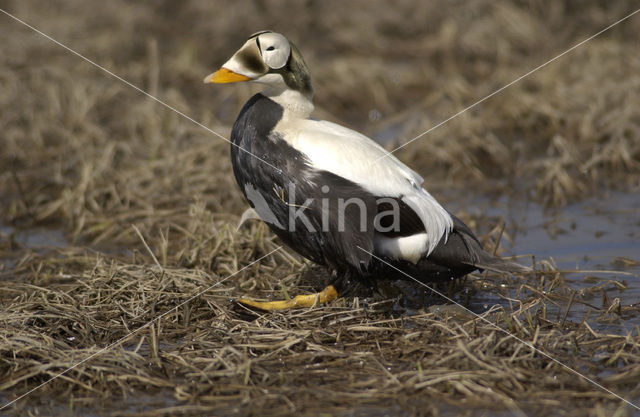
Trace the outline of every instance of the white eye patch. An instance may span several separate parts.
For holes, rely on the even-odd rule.
[[[257,40],[261,50],[262,58],[266,65],[273,69],[278,69],[284,67],[288,60],[291,49],[289,42],[283,35],[277,33],[269,32],[258,36]]]

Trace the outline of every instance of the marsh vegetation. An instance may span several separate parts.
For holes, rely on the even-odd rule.
[[[483,318],[472,315],[422,287],[401,283],[380,286],[378,293],[359,292],[322,307],[261,315],[233,303],[240,296],[278,300],[323,288],[327,274],[283,248],[266,226],[255,220],[235,230],[246,205],[231,175],[228,143],[3,14],[0,18],[0,407],[71,367],[73,368],[2,411],[6,415],[103,415],[126,416],[197,415],[483,415],[492,414],[585,416],[637,415],[636,409],[504,332],[510,333],[637,405],[640,400],[640,268],[633,248],[640,247],[640,55],[637,50],[640,18],[636,15],[398,151],[396,155],[426,178],[425,187],[479,234],[485,246],[535,267],[537,273],[526,276],[471,274],[460,286],[437,288]],[[144,3],[119,1],[93,3],[69,2],[2,1],[0,7],[226,137],[242,104],[258,89],[254,86],[212,87],[201,84],[254,31],[269,28],[286,34],[303,52],[314,80],[316,116],[345,124],[393,148],[423,132],[633,11],[630,2],[570,1],[387,2],[203,1]],[[570,252],[557,253],[563,236],[573,237]]]

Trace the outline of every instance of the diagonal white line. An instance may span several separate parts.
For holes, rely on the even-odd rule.
[[[420,138],[424,136],[453,119],[471,109],[523,79],[537,71],[584,44],[612,28],[622,22],[628,19],[640,11],[640,9],[638,9],[601,30],[595,34],[587,38],[563,52],[519,77],[488,95],[463,109],[441,122],[427,130],[421,133],[412,139],[390,151],[384,155],[378,158],[370,164],[378,162],[380,160],[385,158]]]
[[[504,333],[554,362],[560,365],[580,377],[606,392],[630,405],[640,411],[640,406],[637,405],[624,398],[593,380],[537,348],[530,343],[513,334],[487,319],[474,312],[426,284],[392,265],[374,254],[366,250],[359,246],[356,247],[375,258],[414,281],[442,297],[448,301],[462,308],[468,312],[491,326]]]
[[[234,273],[215,283],[189,298],[185,301],[158,316],[114,342],[94,353],[90,355],[61,372],[23,394],[17,398],[0,407],[0,411],[6,408],[35,391],[80,365],[88,361],[104,352],[145,328],[169,314],[215,287],[221,284],[246,269],[274,253],[282,248],[282,246],[280,246],[270,252],[240,269]]]
[[[55,39],[15,16],[0,8],[0,11],[9,17],[29,28],[44,37],[61,47],[103,71],[148,97],[167,108],[229,143],[242,151],[247,153],[262,162],[278,171],[278,168],[247,150],[232,142],[230,140],[170,105],[140,88],[109,70]]]

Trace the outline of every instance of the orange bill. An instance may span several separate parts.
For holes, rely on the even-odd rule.
[[[237,82],[248,81],[252,79],[247,76],[240,74],[234,72],[224,67],[213,73],[204,78],[204,83],[232,83]]]

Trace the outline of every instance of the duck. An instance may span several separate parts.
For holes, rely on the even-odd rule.
[[[247,217],[258,217],[292,250],[327,269],[331,276],[331,283],[319,293],[299,295],[289,300],[264,302],[243,298],[237,301],[248,307],[268,311],[275,311],[298,307],[310,307],[334,300],[357,284],[373,288],[379,280],[414,279],[426,284],[455,280],[476,270],[489,270],[505,273],[524,273],[530,268],[488,253],[468,226],[441,205],[423,186],[423,178],[373,140],[358,132],[338,124],[313,118],[313,91],[309,69],[297,47],[282,34],[266,30],[255,33],[215,72],[205,77],[204,83],[223,84],[245,82],[264,84],[265,89],[251,97],[242,108],[231,130],[231,163],[236,182],[250,206]]]

